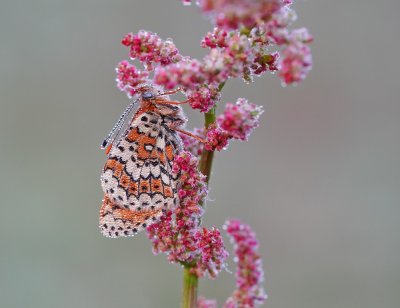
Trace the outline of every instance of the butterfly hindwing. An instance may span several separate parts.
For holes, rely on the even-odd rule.
[[[175,132],[171,130],[164,124],[162,116],[155,113],[145,112],[136,118],[126,132],[110,152],[101,177],[101,183],[105,195],[100,213],[100,228],[104,236],[112,237],[129,236],[133,235],[159,219],[162,215],[164,209],[170,208],[177,203],[177,182],[179,175],[172,172],[173,159],[179,152],[182,146]]]

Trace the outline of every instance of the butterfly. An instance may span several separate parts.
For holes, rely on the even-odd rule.
[[[121,116],[117,123],[102,144],[108,156],[101,175],[101,184],[104,196],[100,212],[99,226],[102,234],[110,238],[132,236],[158,220],[165,212],[178,204],[178,194],[180,174],[172,171],[174,158],[183,150],[182,142],[177,132],[181,132],[204,142],[201,138],[181,129],[187,120],[180,105],[187,102],[178,102],[170,101],[168,95],[177,92],[181,89],[163,93],[160,89],[150,85],[143,85],[137,89],[139,98],[130,104]],[[122,127],[136,104],[140,104],[127,127],[124,131]]]

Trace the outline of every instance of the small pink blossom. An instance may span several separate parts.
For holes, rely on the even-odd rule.
[[[261,53],[256,53],[253,62],[250,67],[252,74],[258,76],[267,71],[268,70],[272,72],[278,70],[278,61],[280,56],[278,52],[270,53],[272,54],[266,53],[259,52]]]
[[[231,64],[227,61],[226,65],[231,67],[230,77],[244,77],[246,80],[246,74],[249,70],[248,67],[253,57],[253,53],[255,50],[253,49],[247,36],[235,32],[229,37],[228,45],[224,51],[226,55],[226,59],[230,59]]]
[[[282,53],[282,57],[279,64],[279,75],[282,80],[285,84],[289,84],[296,83],[303,80],[308,74],[312,67],[312,59],[310,47],[307,45],[312,41],[312,37],[305,28],[295,30],[290,34],[289,39],[288,45],[284,49]]]
[[[237,288],[229,299],[225,303],[224,308],[238,308],[243,307],[252,308],[261,305],[267,297],[262,286],[264,273],[262,267],[262,263],[261,258],[258,252],[259,244],[254,233],[248,225],[242,223],[238,220],[229,220],[225,223],[224,228],[234,244],[234,251],[236,258],[237,267],[236,274],[236,286]]]
[[[224,113],[218,117],[217,121],[220,126],[227,134],[233,138],[241,140],[246,141],[252,132],[259,124],[259,118],[263,111],[262,106],[258,106],[254,104],[249,102],[243,98],[239,98],[235,104],[227,103],[225,107]]]
[[[216,300],[207,299],[201,296],[200,296],[197,301],[197,303],[196,307],[199,308],[217,308],[217,304]]]
[[[297,18],[296,12],[289,7],[283,7],[274,13],[272,17],[267,23],[262,26],[265,30],[266,35],[273,42],[277,45],[283,45],[287,43],[290,32],[289,27]]]
[[[272,43],[271,39],[267,34],[265,30],[265,27],[261,26],[256,27],[252,28],[248,35],[249,40],[252,46],[258,48],[264,48],[269,46],[273,44]]]
[[[134,36],[131,32],[125,36],[122,41],[122,44],[130,48],[129,56],[133,59],[137,59],[143,63],[149,71],[153,69],[153,63],[158,63],[162,65],[167,65],[171,63],[179,62],[182,58],[178,50],[174,44],[171,39],[162,40],[158,35],[148,31],[141,30]]]
[[[181,0],[184,6],[185,5],[191,5],[192,3],[192,1],[190,0]]]
[[[213,32],[208,32],[201,42],[201,47],[206,48],[206,47],[210,48],[214,48],[218,47],[222,48],[227,46],[227,41],[228,32],[219,28],[215,27],[217,28],[214,28]]]
[[[231,75],[232,67],[235,63],[232,60],[232,58],[226,55],[223,50],[211,49],[209,53],[203,58],[202,65],[202,72],[205,81],[209,84],[218,85],[228,80]]]
[[[210,84],[220,84],[228,80],[229,78],[244,77],[249,70],[248,65],[251,63],[253,50],[252,50],[249,39],[245,35],[241,35],[237,32],[230,32],[226,40],[226,45],[222,48],[212,48],[209,53],[209,54],[204,57],[202,69],[206,80]]]
[[[198,247],[201,252],[198,261],[194,269],[200,277],[202,273],[207,272],[211,278],[215,278],[220,271],[225,267],[225,263],[228,256],[228,254],[225,249],[223,241],[219,230],[215,228],[209,229],[203,228],[198,230],[195,236],[198,242]]]
[[[219,100],[221,95],[217,88],[212,86],[200,85],[196,90],[192,91],[193,90],[186,91],[190,106],[194,109],[198,109],[202,112],[208,112]]]
[[[148,71],[142,71],[138,70],[135,66],[129,63],[128,61],[124,60],[119,63],[116,69],[117,75],[116,82],[117,80],[117,87],[122,91],[127,93],[128,97],[132,98],[132,96],[136,93],[136,89],[138,85],[148,82]]]
[[[207,142],[205,145],[205,149],[209,151],[216,151],[214,150],[220,151],[226,148],[228,144],[229,136],[227,132],[218,127],[214,125],[207,130],[206,138]]]

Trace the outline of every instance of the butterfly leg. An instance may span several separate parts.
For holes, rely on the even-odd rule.
[[[189,102],[189,100],[183,101],[184,102],[174,101],[168,101],[160,99],[157,99],[155,100],[156,104],[173,105],[181,105]]]
[[[174,94],[181,91],[182,90],[181,88],[177,88],[177,89],[165,92],[160,94],[161,95],[167,95]]]
[[[169,127],[171,129],[181,133],[189,136],[203,143],[207,143],[207,139],[206,141],[205,139],[184,130],[178,128],[177,126],[181,125],[174,124],[170,124]]]

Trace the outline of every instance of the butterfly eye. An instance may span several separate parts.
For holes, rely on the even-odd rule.
[[[148,91],[146,93],[145,91],[142,95],[142,97],[144,100],[148,100],[154,98],[154,94],[152,92]]]

